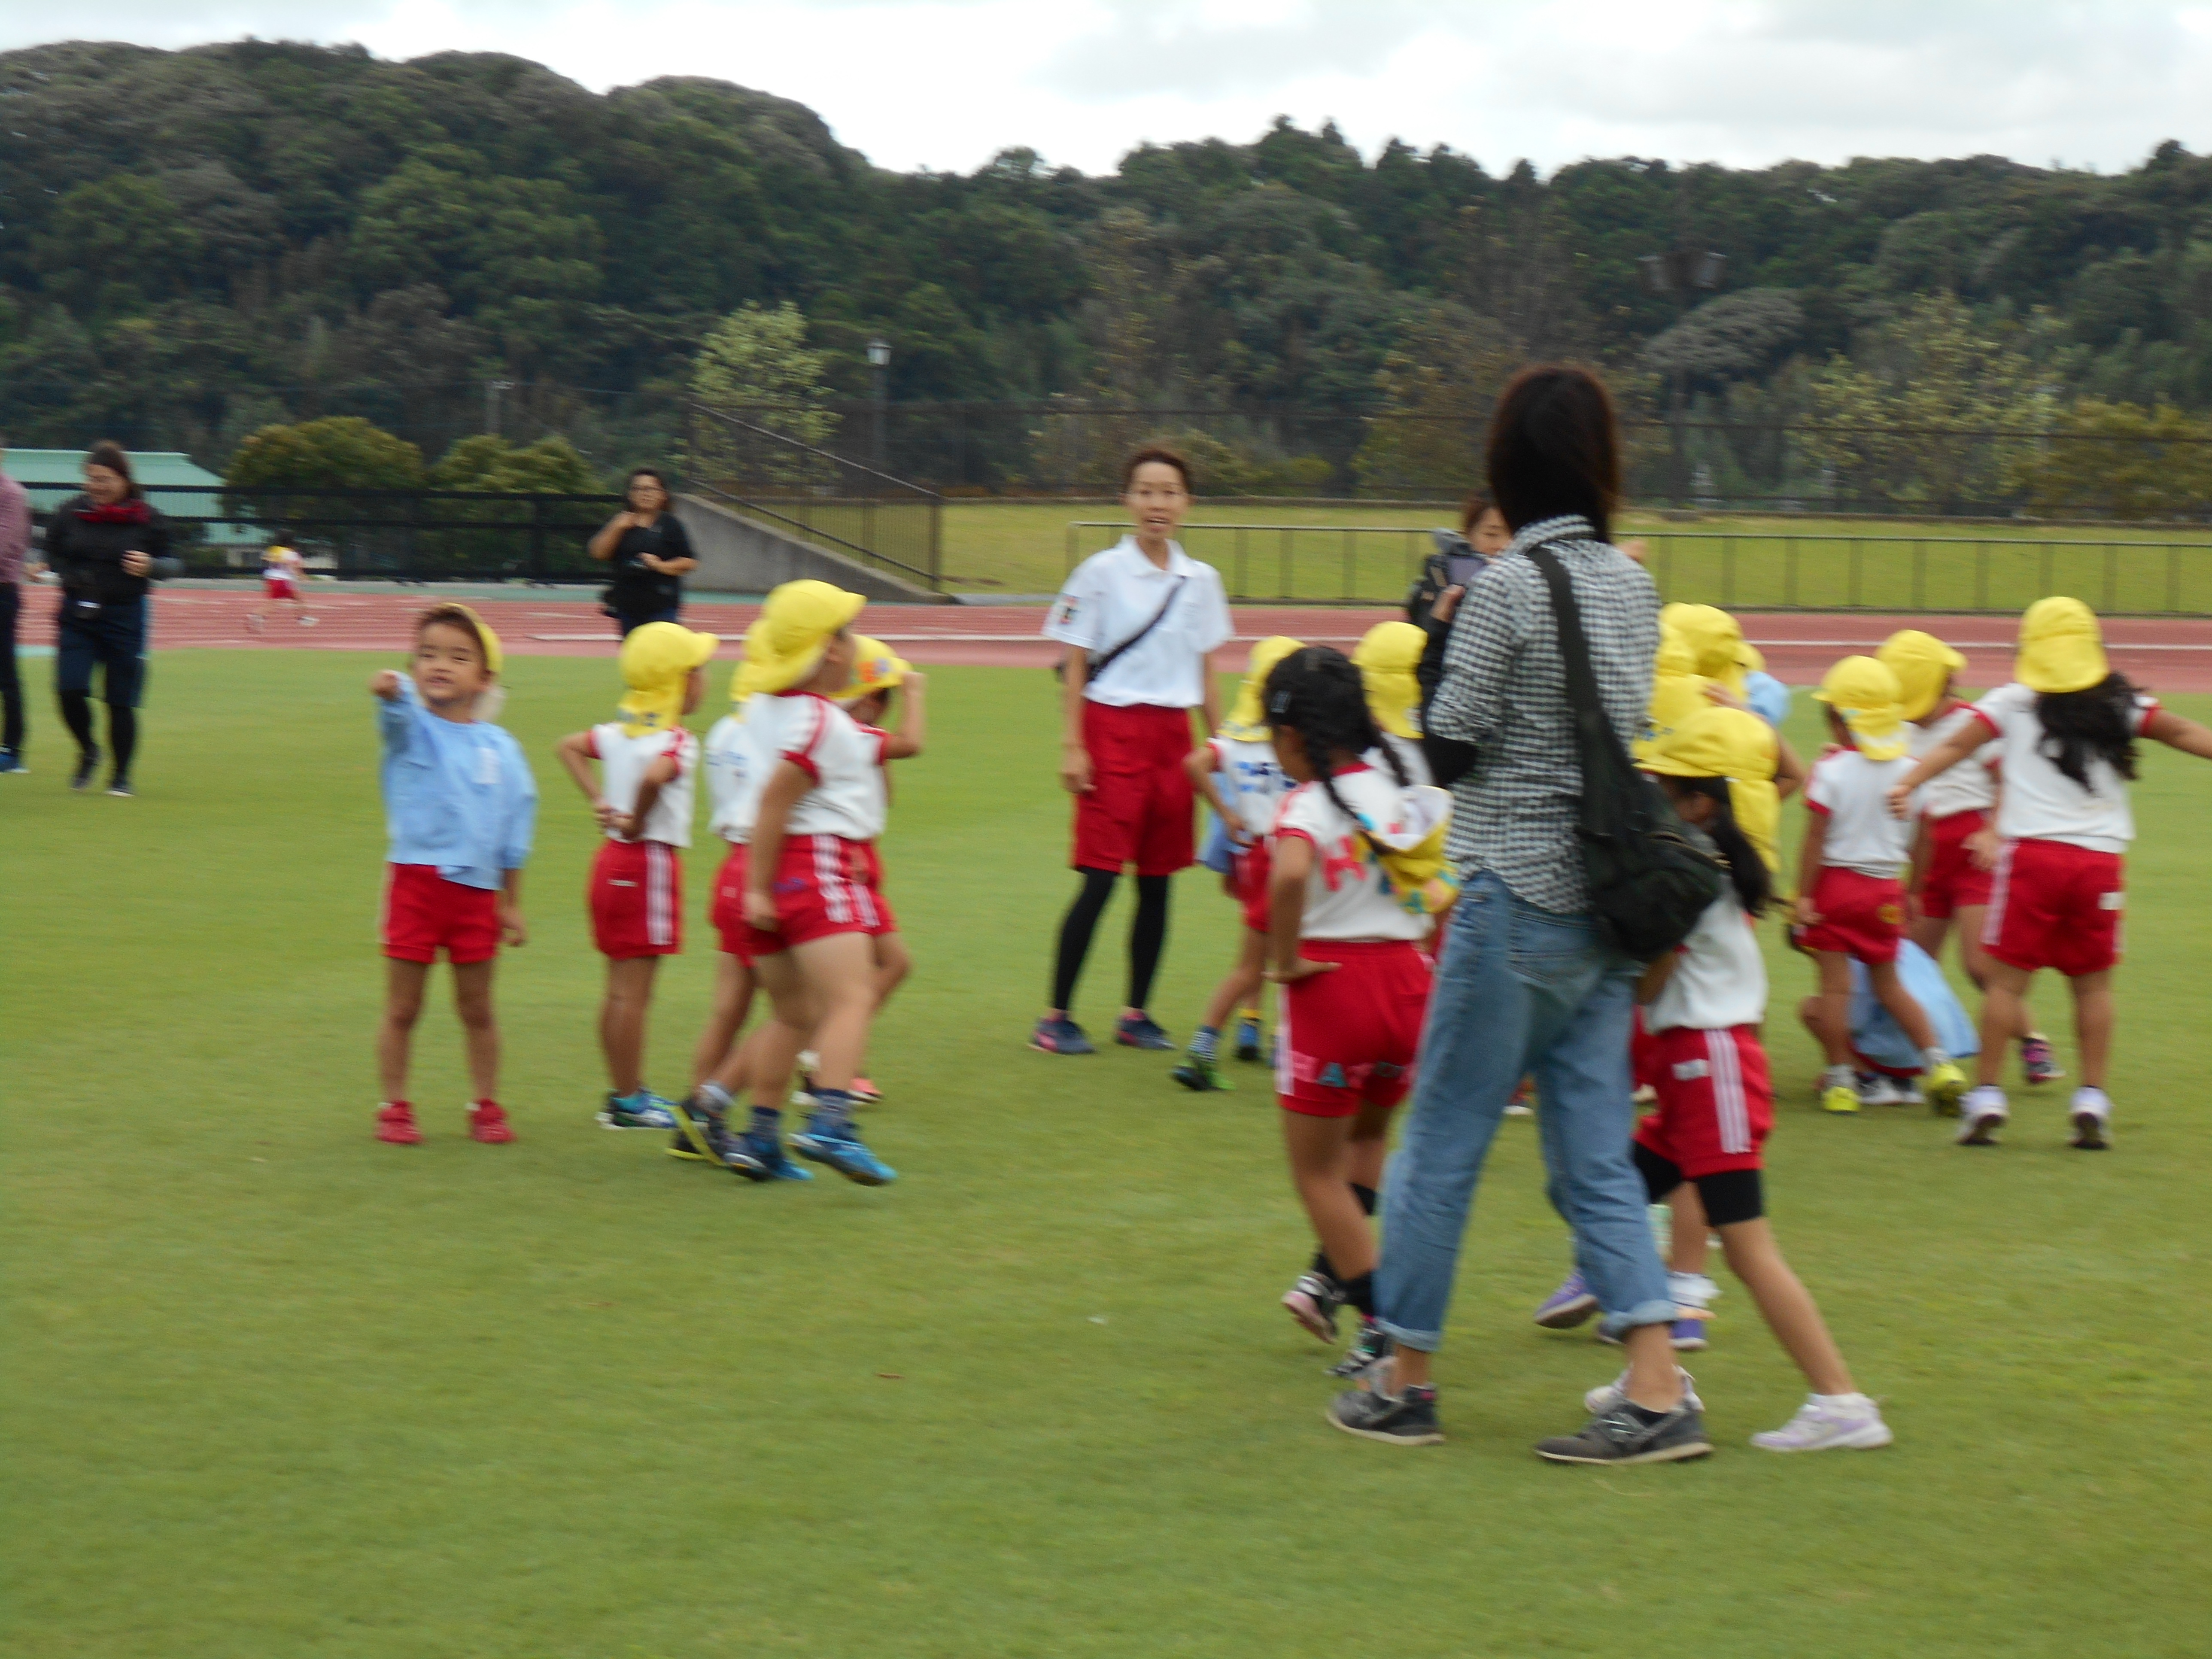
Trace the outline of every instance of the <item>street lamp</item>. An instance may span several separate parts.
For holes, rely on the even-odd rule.
[[[888,394],[888,370],[892,351],[890,343],[880,336],[871,337],[866,347],[866,358],[873,371],[872,382],[873,422],[872,464],[876,471],[882,472],[886,469],[886,428]]]

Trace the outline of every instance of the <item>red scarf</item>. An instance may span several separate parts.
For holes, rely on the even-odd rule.
[[[144,524],[150,515],[148,506],[144,500],[127,497],[113,503],[104,506],[90,502],[76,510],[78,517],[85,522],[114,524]]]

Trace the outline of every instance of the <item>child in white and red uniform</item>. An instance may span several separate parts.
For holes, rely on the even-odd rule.
[[[1275,1081],[1292,1179],[1320,1242],[1320,1255],[1281,1300],[1301,1325],[1323,1341],[1335,1340],[1337,1311],[1348,1302],[1361,1318],[1360,1340],[1346,1366],[1356,1366],[1382,1351],[1372,1291],[1376,1251],[1372,1226],[1390,1115],[1410,1089],[1432,969],[1422,946],[1432,931],[1428,879],[1438,873],[1449,798],[1440,790],[1412,785],[1370,717],[1358,669],[1333,648],[1306,647],[1285,659],[1268,676],[1264,701],[1279,763],[1295,785],[1279,806],[1270,838],[1268,978],[1284,987],[1278,1028]]]
[[[2109,668],[2095,617],[2077,599],[2051,597],[2028,608],[2021,623],[2014,683],[1991,692],[1975,706],[1975,720],[1935,748],[1892,791],[1893,811],[1909,811],[1910,792],[1964,762],[1992,736],[2002,744],[2004,789],[1996,825],[2002,846],[1981,942],[1990,961],[1983,1016],[1978,1085],[1963,1103],[1960,1142],[1990,1145],[2009,1114],[2000,1081],[2004,1042],[2023,1018],[2024,994],[2034,971],[2054,967],[2072,983],[2081,1083],[2069,1105],[2074,1147],[2096,1151],[2109,1146],[2112,1106],[2104,1087],[2113,1020],[2110,976],[2120,957],[2124,854],[2135,832],[2125,784],[2136,775],[2135,738],[2145,736],[2198,757],[2212,758],[2212,731],[2165,710]]]
[[[1832,665],[1815,696],[1826,704],[1836,749],[1814,765],[1807,790],[1808,826],[1802,848],[1795,942],[1814,957],[1819,974],[1818,1009],[1814,1026],[1827,1060],[1820,1102],[1826,1111],[1848,1113],[1860,1109],[1850,1031],[1850,960],[1864,964],[1872,992],[1924,1056],[1927,1094],[1943,1110],[1966,1091],[1965,1075],[1940,1048],[1926,1013],[1902,985],[1894,966],[1905,931],[1905,889],[1899,878],[1910,852],[1910,826],[1890,817],[1887,798],[1890,787],[1911,768],[1899,708],[1900,691],[1893,672],[1871,657],[1852,655]]]
[[[628,690],[619,706],[622,717],[560,739],[555,752],[583,793],[606,838],[594,860],[586,891],[596,946],[609,962],[599,1030],[612,1085],[597,1120],[610,1129],[673,1129],[672,1103],[646,1087],[642,1073],[647,1020],[660,957],[681,951],[681,850],[690,845],[699,743],[680,723],[704,696],[704,668],[720,641],[671,623],[653,623],[632,630],[623,641],[618,664]]]
[[[840,702],[866,735],[879,741],[876,786],[881,796],[880,814],[887,816],[890,785],[883,763],[896,740],[902,737],[912,747],[901,749],[902,755],[919,752],[926,731],[926,677],[877,639],[856,635],[853,691]],[[874,1012],[878,1015],[911,970],[912,963],[890,905],[883,893],[883,868],[878,848],[870,843],[871,881],[878,915],[870,931],[878,988]],[[858,1101],[871,1104],[881,1099],[881,1091],[868,1077],[855,1073],[851,1091]],[[902,690],[905,704],[896,732],[884,729],[895,698]],[[809,1074],[805,1085],[811,1093],[811,1071],[819,1056],[802,1054],[800,1064]]]
[[[313,627],[317,620],[309,611],[300,586],[305,577],[304,559],[282,532],[264,554],[261,574],[264,583],[264,604],[261,609],[247,613],[248,626],[257,633],[264,631],[270,608],[280,601],[293,605],[299,626]]]

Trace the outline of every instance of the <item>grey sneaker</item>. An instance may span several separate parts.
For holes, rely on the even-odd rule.
[[[1408,1387],[1397,1395],[1355,1389],[1339,1395],[1326,1410],[1327,1420],[1346,1433],[1395,1444],[1417,1446],[1442,1443],[1443,1437],[1437,1415],[1435,1388],[1425,1386]]]
[[[1656,1415],[1625,1401],[1612,1410],[1594,1416],[1579,1433],[1544,1440],[1534,1449],[1546,1461],[1582,1464],[1634,1464],[1687,1460],[1709,1455],[1713,1449],[1705,1432],[1700,1414],[1686,1401],[1673,1411]]]

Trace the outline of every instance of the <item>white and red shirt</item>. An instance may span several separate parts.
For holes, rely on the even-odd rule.
[[[2136,834],[2124,781],[2106,759],[2094,756],[2087,762],[2088,789],[2066,776],[2043,750],[2045,731],[2038,713],[2039,694],[2017,682],[2000,688],[1984,696],[1972,712],[2002,745],[2003,794],[1996,828],[2004,840],[2053,840],[2104,853],[2124,854]],[[2137,695],[2130,730],[2137,736],[2160,706],[2154,697]]]
[[[1338,808],[1319,781],[1294,787],[1283,800],[1276,816],[1272,841],[1299,836],[1315,848],[1299,933],[1302,939],[1350,940],[1423,939],[1430,933],[1431,920],[1421,908],[1407,907],[1407,896],[1394,890],[1374,849],[1360,832],[1360,825]],[[1405,794],[1383,774],[1363,765],[1338,771],[1333,780],[1337,794],[1378,833],[1397,836],[1407,833]]]
[[[1806,793],[1808,806],[1826,818],[1823,864],[1847,868],[1879,878],[1895,878],[1910,858],[1914,824],[1890,815],[1887,793],[1909,773],[1914,763],[1908,754],[1878,763],[1850,748],[1823,757],[1813,769]],[[1920,799],[1915,796],[1914,811],[1920,811]]]
[[[1928,781],[1919,792],[1921,810],[1931,820],[1945,818],[1969,811],[1986,811],[1996,805],[2002,756],[2002,744],[1993,738],[1976,750],[1971,757]],[[1924,725],[1908,723],[1905,728],[1910,756],[1917,762],[1976,719],[1972,706],[1960,703],[1937,720]]]
[[[1646,1030],[1655,1035],[1676,1027],[1713,1031],[1759,1024],[1765,1018],[1768,986],[1765,964],[1752,919],[1731,887],[1708,906],[1677,950],[1673,973],[1643,1013]]]
[[[590,752],[601,763],[601,799],[621,814],[633,811],[646,773],[655,760],[666,757],[677,761],[677,775],[663,787],[634,838],[679,848],[690,846],[699,747],[698,738],[684,728],[653,731],[633,737],[626,734],[621,722],[605,722],[590,728]],[[611,828],[606,833],[610,839],[623,839]]]
[[[1266,836],[1274,824],[1277,810],[1293,786],[1278,762],[1272,742],[1257,742],[1217,736],[1209,741],[1217,765],[1218,791],[1235,814],[1240,827],[1254,840]]]
[[[792,808],[786,825],[788,835],[828,835],[854,842],[872,842],[883,833],[886,815],[883,774],[884,733],[860,726],[844,709],[817,693],[799,691],[756,695],[747,701],[744,719],[765,769],[771,771],[778,761],[788,761],[806,773],[813,786]]]
[[[1155,565],[1130,535],[1115,546],[1090,556],[1071,574],[1056,598],[1042,631],[1045,636],[1101,656],[1138,634],[1158,614],[1160,622],[1085,687],[1086,699],[1112,707],[1149,705],[1189,708],[1205,702],[1206,655],[1225,642],[1234,631],[1219,574],[1213,568],[1193,560],[1171,542],[1165,569]]]
[[[710,831],[734,845],[749,842],[769,769],[756,745],[753,734],[741,713],[734,712],[722,718],[709,730],[703,749],[702,766],[708,781]]]

